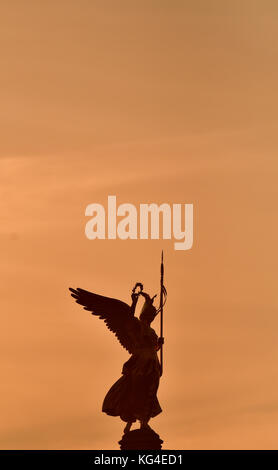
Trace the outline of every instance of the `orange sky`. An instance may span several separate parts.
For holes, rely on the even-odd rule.
[[[0,6],[1,74],[0,100],[1,262],[1,355],[0,448],[97,449],[117,448],[124,423],[101,413],[102,400],[109,387],[118,378],[127,355],[104,325],[77,306],[67,292],[68,286],[80,287],[127,301],[134,282],[143,281],[146,290],[155,293],[159,286],[159,261],[161,248],[165,250],[168,302],[165,311],[165,370],[158,396],[164,412],[151,423],[170,449],[277,448],[278,419],[277,338],[277,155],[278,9],[276,1],[178,1],[166,0],[130,1],[60,0],[45,2],[12,0]],[[194,249],[174,252],[173,241],[124,240],[89,241],[85,236],[85,207],[94,201],[106,205],[108,193],[117,195],[118,203],[194,203]]]

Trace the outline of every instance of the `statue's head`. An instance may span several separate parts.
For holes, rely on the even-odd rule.
[[[157,314],[157,311],[153,303],[155,296],[151,298],[148,294],[147,294],[143,292],[139,293],[145,298],[145,301],[140,314],[140,320],[147,321],[149,324],[153,321]]]

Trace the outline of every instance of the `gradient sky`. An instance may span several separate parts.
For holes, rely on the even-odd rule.
[[[152,295],[159,289],[159,262],[161,247],[166,252],[165,281],[169,295],[165,313],[165,369],[158,395],[164,412],[151,422],[169,449],[277,448],[278,423],[277,330],[277,207],[278,9],[276,1],[157,0],[139,1],[51,0],[46,2],[11,0],[0,5],[1,74],[0,79],[1,283],[0,448],[91,449],[115,449],[122,434],[123,423],[100,412],[106,390],[120,377],[122,363],[129,357],[105,326],[75,304],[67,291],[68,286],[80,287],[129,302],[131,287],[140,280]],[[194,245],[191,251],[173,251],[173,241],[89,240],[85,237],[85,206],[96,201],[106,206],[108,194],[116,194],[119,203],[194,203]]]

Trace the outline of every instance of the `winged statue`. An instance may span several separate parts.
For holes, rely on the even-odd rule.
[[[152,297],[144,291],[142,283],[137,283],[131,292],[131,306],[120,300],[99,295],[80,288],[74,289],[70,287],[71,296],[87,311],[103,320],[107,326],[115,335],[120,343],[131,355],[128,361],[124,363],[121,376],[108,391],[103,402],[102,411],[111,416],[119,416],[126,424],[123,432],[127,433],[133,424],[139,419],[141,429],[149,428],[149,420],[157,415],[162,411],[157,396],[157,392],[162,371],[157,353],[162,347],[164,341],[162,337],[158,337],[151,325],[152,322],[161,309],[154,306],[153,301],[156,296]],[[144,296],[144,303],[139,318],[134,315],[139,296]]]

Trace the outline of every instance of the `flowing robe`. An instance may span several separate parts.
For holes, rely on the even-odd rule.
[[[154,330],[147,324],[138,319],[138,328],[136,336],[134,339],[134,350],[132,355],[128,361],[124,364],[121,378],[111,387],[106,396],[103,403],[102,411],[111,416],[120,416],[123,421],[129,422],[133,422],[137,419],[141,420],[147,420],[159,414],[162,410],[157,398],[157,391],[159,384],[161,370],[157,354],[158,346],[158,338]]]

